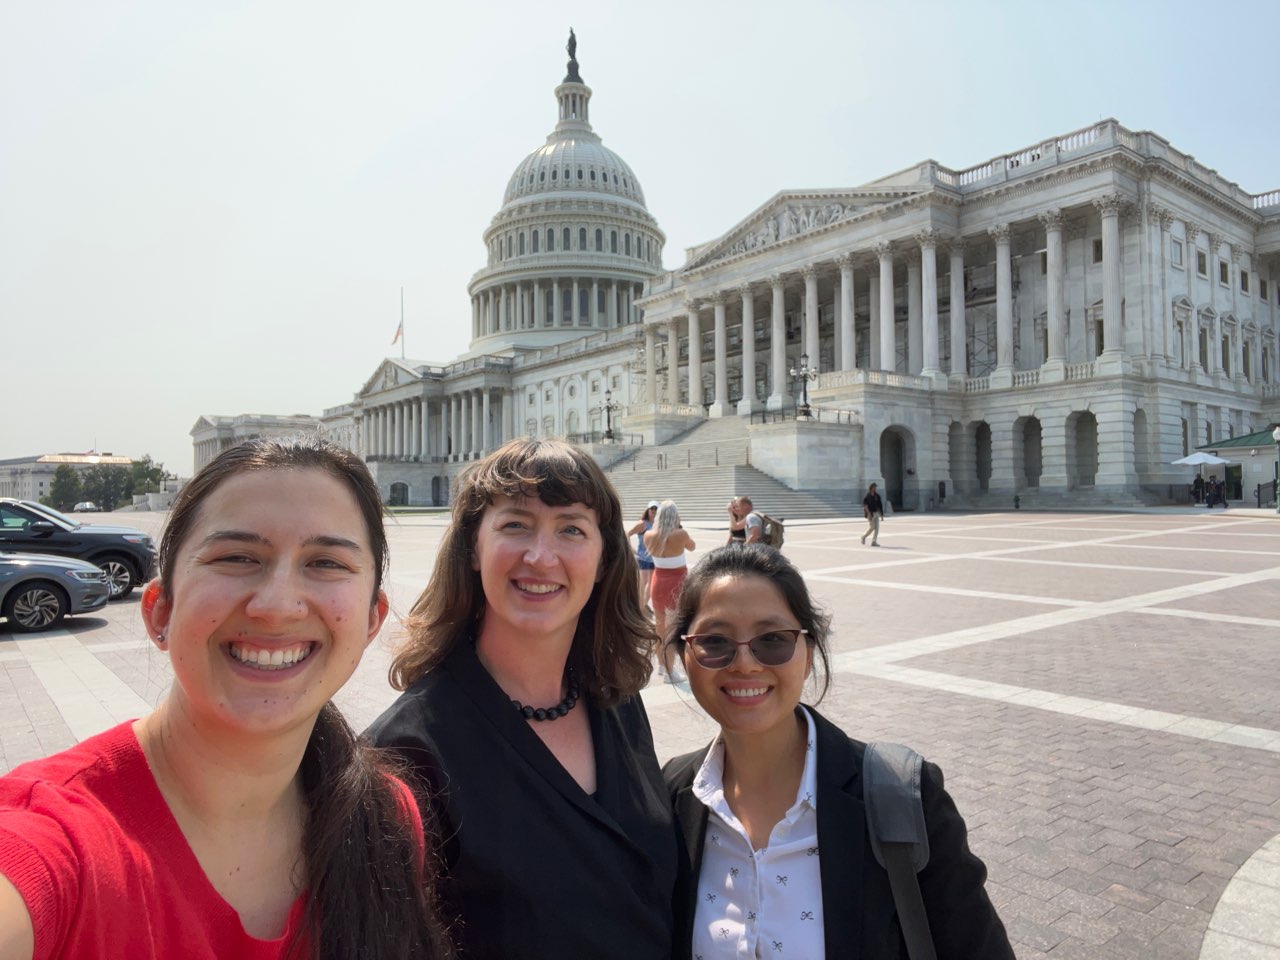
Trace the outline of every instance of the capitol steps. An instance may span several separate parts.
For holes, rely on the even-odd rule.
[[[734,495],[748,495],[757,511],[784,520],[834,518],[861,515],[860,497],[805,491],[793,490],[753,467],[743,464],[719,465],[698,461],[693,468],[675,465],[673,457],[672,467],[665,469],[633,469],[629,463],[607,471],[621,499],[625,523],[640,519],[649,500],[674,499],[683,520],[725,523],[727,502]]]

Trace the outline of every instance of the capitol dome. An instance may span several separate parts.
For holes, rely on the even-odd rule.
[[[643,190],[628,163],[604,145],[591,126],[589,112],[592,92],[577,72],[576,41],[571,32],[568,74],[554,90],[558,121],[544,143],[519,162],[506,187],[502,205],[483,235],[489,255],[486,266],[475,274],[469,286],[473,304],[472,351],[493,352],[508,347],[534,347],[558,343],[589,330],[628,326],[641,320],[633,302],[641,295],[644,281],[661,272],[664,235],[645,205]]]

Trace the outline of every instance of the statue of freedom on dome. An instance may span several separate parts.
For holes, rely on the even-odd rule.
[[[577,43],[575,33],[571,27],[569,38],[566,47],[570,58],[567,67],[568,72],[563,82],[569,82],[582,83],[576,59],[576,53]]]

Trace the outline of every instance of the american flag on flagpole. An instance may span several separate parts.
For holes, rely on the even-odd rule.
[[[404,330],[404,323],[402,318],[398,326],[394,337],[390,345],[395,345],[402,337]]]

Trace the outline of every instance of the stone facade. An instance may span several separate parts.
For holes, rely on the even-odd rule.
[[[74,454],[62,453],[7,459],[0,462],[0,496],[37,501],[49,494],[56,471],[60,465],[69,465],[78,472],[82,472],[94,466],[131,466],[132,459],[108,454]]]
[[[1111,119],[959,172],[929,161],[853,190],[780,193],[719,238],[694,249],[686,265],[651,281],[641,302],[646,338],[661,343],[657,362],[667,370],[664,399],[720,416],[793,407],[797,368],[818,369],[809,397],[819,417],[842,410],[850,419],[856,488],[877,479],[899,506],[926,507],[946,493],[977,501],[1019,493],[1060,496],[1161,499],[1186,478],[1171,462],[1212,437],[1257,430],[1280,417],[1276,367],[1280,290],[1280,191],[1252,196],[1149,132],[1135,132]]]

